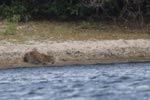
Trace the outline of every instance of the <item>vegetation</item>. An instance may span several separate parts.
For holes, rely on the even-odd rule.
[[[44,39],[50,38],[48,39],[77,39],[81,40],[86,39],[121,39],[119,38],[127,39],[132,38],[130,39],[143,38],[150,38],[149,33],[150,35],[150,0],[0,0],[0,20],[6,28],[2,31],[0,24],[0,39],[6,38],[5,35],[9,35],[6,37],[11,39],[14,38],[18,40],[27,40],[28,38],[37,39],[41,38]],[[26,21],[28,23],[22,23]],[[68,21],[66,22],[63,21]]]
[[[6,18],[11,21],[14,16],[18,17],[20,21],[27,21],[31,19],[53,19],[51,18],[69,20],[67,19],[74,20],[80,20],[82,19],[91,21],[96,20],[114,20],[112,21],[120,20],[127,24],[132,21],[133,22],[137,21],[138,24],[140,22],[141,25],[146,21],[150,19],[150,0],[0,0],[0,15],[1,19],[5,19]]]
[[[132,29],[132,28],[115,25],[112,23],[107,23],[91,22],[93,23],[82,21],[84,22],[66,22],[48,21],[39,21],[34,22],[30,21],[30,22],[23,23],[19,23],[16,29],[16,33],[12,35],[10,34],[8,34],[0,35],[0,40],[5,40],[13,42],[17,42],[34,41],[43,41],[48,40],[53,41],[80,40],[82,41],[87,40],[103,40],[122,39],[150,39],[150,31],[148,26],[141,29],[137,28]]]

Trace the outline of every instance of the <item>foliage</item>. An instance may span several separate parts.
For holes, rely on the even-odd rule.
[[[13,22],[14,21],[14,17],[18,17],[16,18],[20,21],[27,21],[28,20],[30,16],[27,12],[29,11],[27,11],[27,7],[24,1],[23,3],[21,0],[5,0],[7,1],[2,0],[0,3],[0,13],[1,11],[0,17],[9,20],[7,21],[12,21]]]
[[[0,3],[0,16],[2,19],[6,19],[10,21],[12,21],[13,16],[17,16],[19,19],[19,21],[27,21],[31,19],[49,19],[53,18],[58,19],[66,19],[64,20],[72,19],[76,19],[82,20],[80,19],[89,20],[115,20],[113,21],[119,20],[123,21],[126,23],[130,22],[139,21],[141,25],[142,24],[144,23],[144,20],[149,20],[150,16],[150,1],[148,0],[1,0]]]

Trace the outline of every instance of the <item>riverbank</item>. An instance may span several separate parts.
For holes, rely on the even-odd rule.
[[[70,22],[50,21],[36,21],[34,22],[30,21],[32,22],[20,23],[12,23],[0,22],[0,40],[5,40],[11,42],[17,42],[32,41],[30,40],[37,41],[41,41],[45,40],[52,41],[66,41],[70,40],[75,41],[83,41],[91,40],[89,41],[98,40],[109,40],[128,39],[150,39],[150,24],[147,24],[142,27],[139,27],[135,28],[123,25],[124,24],[109,22],[87,22],[83,21],[77,22]]]
[[[30,51],[36,48],[40,53],[43,53],[47,55],[53,55],[55,59],[55,63],[53,64],[45,65],[48,66],[61,66],[66,65],[83,64],[112,63],[131,62],[141,62],[150,61],[150,39],[146,39],[126,40],[121,39],[119,40],[104,40],[98,41],[100,40],[94,41],[95,40],[91,41],[90,40],[84,41],[61,41],[63,42],[48,41],[38,42],[34,41],[30,41],[22,43],[15,43],[4,41],[0,41],[0,68],[7,68],[20,67],[39,66],[44,66],[42,65],[38,65],[30,64],[23,62],[23,57],[25,53]]]

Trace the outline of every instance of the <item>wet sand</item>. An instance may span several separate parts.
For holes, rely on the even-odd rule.
[[[96,64],[115,63],[135,62],[149,62],[150,60],[150,39],[144,40],[146,39],[129,40],[125,40],[119,39],[121,40],[113,40],[93,41],[60,41],[62,42],[55,41],[44,41],[42,42],[30,41],[23,43],[12,43],[5,41],[0,41],[0,68],[6,68],[23,67],[42,66],[44,65],[38,65],[30,64],[23,62],[23,57],[25,53],[34,49],[35,48],[40,52],[45,54],[48,55],[53,55],[55,59],[55,63],[53,64],[45,65],[48,66],[62,66],[66,65],[85,64]]]

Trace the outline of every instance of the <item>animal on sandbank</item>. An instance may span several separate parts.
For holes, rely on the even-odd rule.
[[[26,53],[25,54],[23,58],[23,61],[27,63],[36,64],[48,65],[49,64],[54,64],[55,60],[53,56],[51,55],[47,55],[39,52],[35,49]]]

